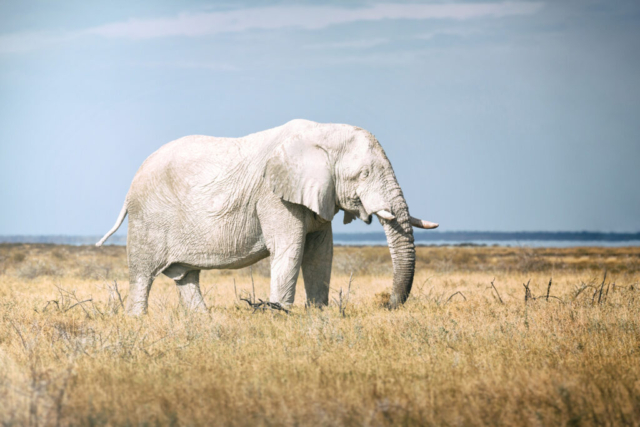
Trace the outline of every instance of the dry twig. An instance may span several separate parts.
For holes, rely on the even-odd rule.
[[[85,300],[81,301],[79,301],[71,306],[65,310],[63,311],[66,312],[70,310],[76,306],[80,305],[83,309],[82,304],[86,302],[91,302],[94,300],[90,298],[90,299]],[[85,311],[86,313],[86,310]]]
[[[462,296],[465,301],[467,301],[467,300],[463,293],[459,291],[458,291],[454,293],[453,293],[446,301],[444,305],[446,305],[454,296],[458,294]]]
[[[248,305],[253,308],[253,314],[258,310],[264,311],[268,309],[275,311],[283,311],[288,314],[291,312],[279,303],[275,302],[277,303],[266,301],[261,300],[263,299],[258,299],[258,302],[254,302],[247,298],[239,298],[243,301],[247,302]]]
[[[115,293],[118,297],[118,299],[120,303],[122,309],[124,310],[124,304],[123,299],[119,291],[118,287],[117,280],[114,280],[114,285],[113,289]]]

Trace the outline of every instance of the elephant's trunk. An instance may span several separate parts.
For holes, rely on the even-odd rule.
[[[396,308],[407,300],[411,290],[414,276],[416,258],[413,231],[410,221],[410,217],[405,199],[394,175],[391,171],[386,183],[388,193],[390,196],[390,203],[393,213],[396,218],[393,220],[381,220],[383,226],[385,231],[392,260],[393,268],[393,289],[389,304],[389,308]]]

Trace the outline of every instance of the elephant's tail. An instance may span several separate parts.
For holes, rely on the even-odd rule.
[[[125,202],[119,215],[114,226],[113,226],[111,230],[104,235],[100,241],[96,243],[96,246],[100,247],[110,236],[116,232],[123,222],[127,214],[127,202],[125,199]]]

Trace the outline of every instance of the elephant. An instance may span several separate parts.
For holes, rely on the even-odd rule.
[[[345,225],[358,218],[368,224],[376,214],[385,230],[393,266],[393,285],[389,306],[394,309],[405,302],[411,290],[415,266],[413,227],[435,229],[438,224],[412,217],[389,160],[376,138],[366,130],[345,124],[327,124],[298,119],[277,127],[238,138],[227,138],[196,135],[181,138],[164,145],[146,159],[135,175],[115,225],[96,245],[101,246],[129,216],[127,245],[130,285],[126,314],[139,315],[147,313],[149,292],[154,279],[161,273],[174,280],[179,290],[180,303],[189,311],[207,311],[199,286],[199,274],[202,269],[240,269],[271,255],[270,301],[288,307],[294,302],[295,286],[301,268],[309,306],[328,305],[333,251],[332,218],[343,209]]]

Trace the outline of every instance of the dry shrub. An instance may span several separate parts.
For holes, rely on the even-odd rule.
[[[14,252],[11,257],[11,261],[16,264],[22,263],[26,258],[26,254],[23,252]]]
[[[59,261],[61,261],[65,260],[68,256],[69,255],[65,249],[60,247],[55,247],[51,252],[51,256],[55,259]]]
[[[551,263],[540,255],[539,252],[532,248],[526,247],[522,247],[517,253],[517,260],[516,269],[525,273],[532,272],[537,272],[549,269],[552,267]]]
[[[344,247],[339,249],[333,259],[332,270],[335,274],[342,275],[349,275],[352,273],[357,276],[368,275],[377,275],[388,274],[393,271],[390,256],[386,248],[375,248],[373,251],[363,247]]]
[[[34,261],[30,261],[22,265],[17,269],[16,273],[19,278],[31,280],[41,276],[48,276],[52,277],[61,276],[63,273],[61,269],[54,265],[48,263],[41,260]]]
[[[103,263],[99,263],[92,261],[86,262],[79,262],[79,276],[85,279],[102,280],[108,280],[112,279],[112,272],[114,268],[112,263],[107,262]]]
[[[374,296],[374,302],[376,306],[381,307],[388,307],[391,300],[391,294],[388,292],[379,292],[381,293],[376,293]]]

